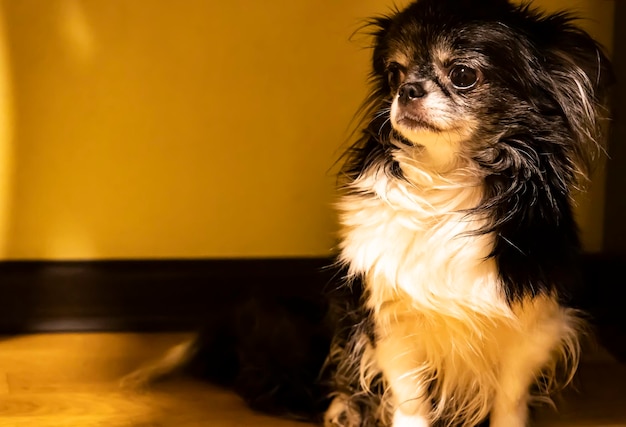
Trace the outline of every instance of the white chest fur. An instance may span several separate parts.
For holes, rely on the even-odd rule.
[[[373,172],[355,182],[352,187],[360,191],[343,197],[340,203],[342,230],[341,256],[343,261],[348,264],[350,275],[361,275],[365,277],[370,298],[369,302],[374,310],[397,299],[399,293],[407,294],[415,308],[456,317],[468,309],[480,312],[508,311],[499,286],[495,263],[488,258],[492,245],[492,235],[472,235],[484,222],[462,211],[476,206],[481,196],[481,187],[456,185],[449,182],[430,182],[428,188],[422,188],[377,172]]]

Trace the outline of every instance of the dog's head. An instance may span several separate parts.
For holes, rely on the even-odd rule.
[[[574,25],[572,17],[568,13],[542,14],[527,6],[517,6],[505,0],[418,0],[403,10],[374,20],[373,81],[369,134],[376,135],[379,143],[388,145],[402,168],[404,163],[419,162],[420,167],[429,167],[439,172],[457,167],[461,158],[477,166],[483,175],[499,174],[508,169],[540,168],[545,162],[533,158],[546,156],[548,161],[559,162],[565,176],[558,177],[571,185],[587,173],[589,160],[597,147],[599,114],[604,94],[603,89],[610,77],[608,61],[599,45],[585,32]]]

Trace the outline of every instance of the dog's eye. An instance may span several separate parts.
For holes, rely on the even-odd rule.
[[[475,86],[478,81],[478,72],[470,67],[463,65],[456,65],[451,69],[449,74],[449,78],[453,86],[457,89],[469,89]]]
[[[393,90],[399,87],[400,83],[403,78],[403,73],[400,64],[393,62],[387,66],[387,80],[389,87]]]

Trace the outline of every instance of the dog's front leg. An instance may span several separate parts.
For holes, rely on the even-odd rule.
[[[579,321],[559,308],[554,301],[544,298],[533,302],[528,302],[522,307],[518,308],[519,323],[523,326],[518,334],[512,331],[505,335],[501,341],[500,366],[498,378],[498,385],[490,418],[490,427],[526,427],[528,423],[528,407],[531,387],[547,365],[555,363],[552,359],[566,350],[558,350],[559,345],[568,342],[566,335],[570,335],[571,346],[567,351],[577,360],[577,343],[574,332],[574,327]],[[552,375],[553,373],[544,371],[542,375]]]
[[[391,396],[384,396],[383,405],[387,406],[392,414],[392,427],[430,427],[429,417],[431,410],[431,405],[427,397],[427,387],[422,375],[419,371],[419,360],[424,360],[420,355],[421,351],[406,337],[395,337],[391,335],[376,344],[376,358],[391,392]]]

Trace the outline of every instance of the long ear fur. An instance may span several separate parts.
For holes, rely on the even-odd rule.
[[[536,113],[512,118],[495,150],[483,150],[475,159],[487,174],[484,199],[474,213],[482,212],[490,223],[479,232],[494,232],[496,236],[492,256],[496,259],[509,301],[528,295],[528,290],[534,295],[555,290],[557,295],[566,299],[578,285],[577,274],[568,266],[575,265],[580,245],[572,205],[573,189],[587,184],[592,163],[602,149],[602,117],[608,117],[605,97],[613,80],[608,59],[600,46],[585,32],[573,25],[574,17],[566,13],[543,15],[522,5],[509,19],[499,24],[521,35],[520,47],[528,50],[520,53],[519,59],[531,58],[535,61],[517,64],[522,68],[517,77],[518,90]]]
[[[608,89],[614,80],[609,61],[602,48],[589,34],[574,25],[575,17],[569,13],[561,12],[538,20],[539,31],[531,33],[537,35],[533,42],[545,52],[545,63],[548,79],[544,85],[558,105],[565,119],[574,143],[570,148],[575,174],[575,185],[584,184],[599,153],[603,151],[602,123],[603,119],[608,119]]]

